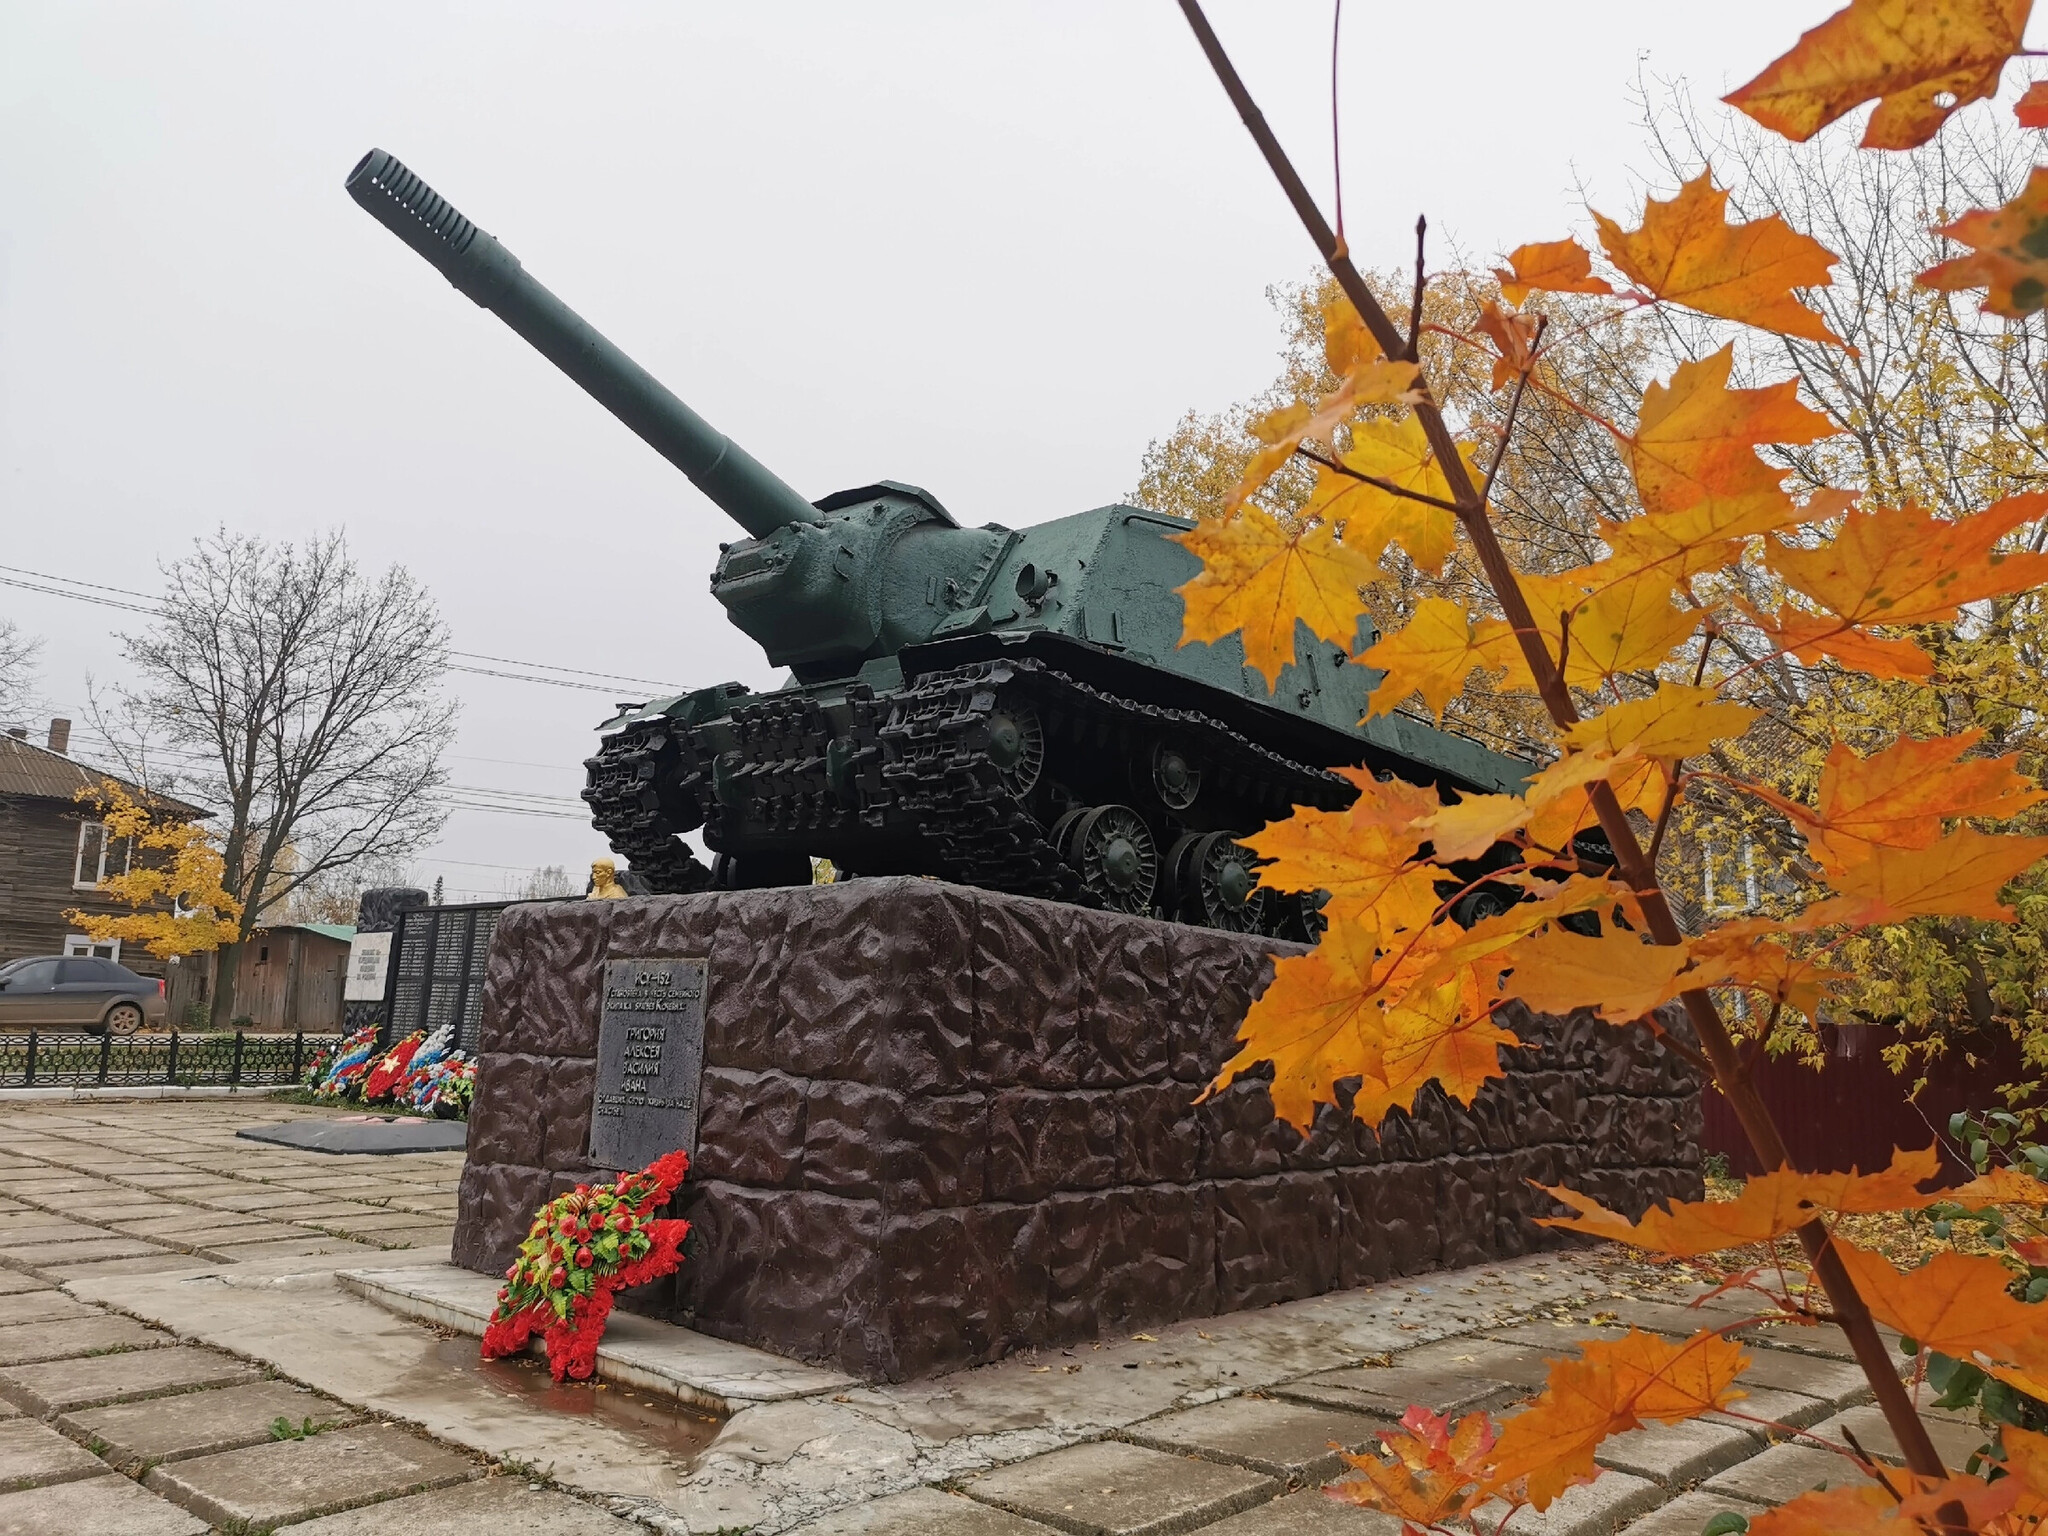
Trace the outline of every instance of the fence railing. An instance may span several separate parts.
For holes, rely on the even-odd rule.
[[[24,1034],[0,1034],[0,1088],[59,1086],[279,1086],[297,1082],[317,1053],[337,1044],[342,1037],[331,1034],[262,1035],[250,1032],[117,1036],[105,1033],[31,1030]]]

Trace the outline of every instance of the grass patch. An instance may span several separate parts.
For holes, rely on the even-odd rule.
[[[271,1422],[270,1433],[272,1441],[293,1441],[309,1439],[335,1426],[328,1424],[317,1424],[309,1416],[303,1418],[300,1424],[294,1425],[288,1417],[280,1415]]]

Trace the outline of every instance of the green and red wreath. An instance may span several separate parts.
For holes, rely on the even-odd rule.
[[[614,1184],[582,1185],[542,1206],[498,1294],[498,1304],[483,1336],[482,1353],[486,1359],[519,1354],[537,1331],[542,1334],[554,1380],[586,1379],[594,1373],[597,1349],[617,1291],[665,1276],[681,1263],[680,1246],[690,1227],[681,1219],[653,1220],[653,1213],[665,1205],[688,1171],[688,1155],[676,1150],[639,1172],[623,1174]]]

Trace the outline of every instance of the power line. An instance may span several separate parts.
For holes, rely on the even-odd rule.
[[[451,663],[448,670],[462,673],[615,695],[615,684],[627,684],[677,692],[674,683],[587,669],[451,650],[450,657],[568,675],[564,677],[531,676]],[[0,585],[148,615],[162,614],[161,600],[133,590],[0,564]],[[568,680],[574,676],[606,680],[598,683],[581,683]],[[37,585],[51,582],[62,584],[58,586]]]

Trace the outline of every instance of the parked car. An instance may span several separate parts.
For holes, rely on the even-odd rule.
[[[36,956],[16,960],[0,967],[0,1027],[71,1028],[102,1029],[115,1036],[131,1035],[144,1025],[164,1026],[168,1013],[163,980],[141,976],[110,959],[88,956]]]

